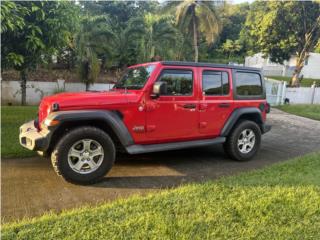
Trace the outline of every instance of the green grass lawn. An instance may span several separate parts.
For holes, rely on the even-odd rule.
[[[286,112],[297,115],[305,117],[316,120],[320,120],[320,104],[312,104],[314,105],[308,104],[297,104],[295,105],[285,105],[277,106],[277,108]]]
[[[2,232],[2,239],[127,239],[320,239],[320,152],[309,155],[272,166],[264,169],[242,174],[217,181],[183,186],[173,190],[169,190],[143,197],[136,196],[125,200],[119,200],[96,207],[88,207],[59,214],[47,214],[42,217],[3,225]]]
[[[300,84],[301,84],[301,87],[309,87],[314,83],[312,82],[316,81],[317,86],[320,86],[320,79],[303,78],[303,79]],[[286,82],[290,83],[291,79],[291,77],[275,76],[266,76],[266,78],[269,78],[282,81],[286,81]]]
[[[31,106],[1,106],[1,157],[24,157],[31,156],[35,155],[35,152],[30,151],[23,148],[19,143],[19,127],[24,123],[35,118],[36,117],[37,107]]]

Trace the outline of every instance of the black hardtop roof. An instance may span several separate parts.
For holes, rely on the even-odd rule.
[[[186,66],[199,67],[203,67],[222,68],[226,68],[243,70],[252,71],[260,71],[262,70],[258,68],[239,66],[235,65],[223,64],[207,63],[203,62],[193,62],[175,61],[161,61],[162,66],[163,65],[172,66]]]

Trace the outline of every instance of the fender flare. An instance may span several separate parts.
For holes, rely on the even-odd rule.
[[[242,116],[245,114],[253,114],[257,116],[260,128],[263,126],[263,120],[261,110],[260,112],[259,108],[253,107],[244,107],[242,108],[238,108],[233,111],[224,125],[224,126],[221,132],[221,136],[224,137],[228,136],[228,135],[234,126],[240,118]]]
[[[127,128],[123,122],[121,116],[114,111],[102,110],[71,110],[69,111],[61,111],[53,112],[46,118],[52,120],[58,120],[60,123],[52,129],[49,130],[53,132],[57,130],[66,123],[86,121],[94,121],[98,120],[104,122],[111,128],[118,138],[123,146],[129,146],[134,144],[133,139]]]

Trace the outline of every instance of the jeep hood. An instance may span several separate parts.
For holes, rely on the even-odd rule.
[[[42,122],[43,119],[47,117],[48,113],[52,111],[53,104],[58,104],[59,108],[59,111],[71,110],[75,110],[104,109],[115,109],[120,107],[120,105],[127,104],[137,100],[138,96],[137,92],[135,91],[126,92],[122,91],[105,91],[101,92],[74,92],[62,93],[50,96],[43,98],[40,104],[39,109],[39,122]]]

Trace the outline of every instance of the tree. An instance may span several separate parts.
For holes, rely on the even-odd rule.
[[[269,56],[272,62],[282,63],[293,55],[296,55],[296,64],[291,83],[294,86],[299,86],[299,76],[305,61],[308,57],[310,52],[315,48],[320,36],[320,6],[318,2],[300,1],[273,1],[271,2],[254,2],[247,18],[246,23],[246,33],[250,36],[251,46],[255,45],[255,51],[261,51],[266,57]]]
[[[227,39],[225,43],[222,45],[222,49],[224,53],[228,54],[228,59],[236,53],[238,53],[240,51],[242,47],[240,41],[238,40],[232,41],[234,40]]]
[[[136,63],[138,59],[141,41],[145,33],[145,26],[143,17],[146,12],[153,8],[153,3],[145,2],[123,1],[88,1],[84,2],[81,2],[85,13],[92,17],[106,16],[109,20],[104,23],[107,28],[104,30],[113,36],[107,41],[100,41],[99,44],[105,46],[105,54],[99,53],[97,55],[102,61],[102,66],[109,66],[122,68]],[[92,42],[97,42],[94,38]]]
[[[112,59],[113,65],[116,65],[121,68],[130,65],[137,63],[138,54],[139,50],[139,45],[145,33],[145,29],[144,20],[139,17],[131,18],[128,22],[124,27],[118,26],[113,26],[112,29],[114,37],[111,44],[112,48]]]
[[[174,46],[175,42],[176,42],[177,32],[175,28],[172,25],[169,18],[166,16],[160,16],[149,13],[144,16],[145,32],[142,41],[142,49],[144,54],[143,61],[150,61],[154,56],[158,55],[162,57],[166,57],[168,50],[168,46]]]
[[[199,56],[199,34],[202,33],[205,37],[207,43],[212,44],[217,38],[220,32],[221,27],[218,15],[216,11],[212,2],[200,0],[187,0],[180,2],[168,2],[165,7],[165,10],[175,7],[175,11],[176,23],[182,30],[188,33],[193,35],[194,58],[195,62],[198,62]]]
[[[249,9],[249,3],[235,4],[230,4],[226,3],[224,7],[220,12],[220,17],[223,27],[219,39],[214,46],[209,53],[211,58],[217,58],[222,60],[233,61],[240,61],[245,58],[246,53],[245,44],[244,45],[246,38],[242,39],[241,32],[246,21],[246,19]],[[226,58],[222,53],[227,54],[227,58]]]
[[[315,48],[315,52],[318,53],[320,53],[320,39],[319,39],[317,44]]]
[[[14,68],[20,72],[21,80],[21,104],[25,106],[26,100],[26,91],[27,75],[28,71],[36,68],[37,64],[45,62],[45,61],[68,43],[76,25],[77,19],[77,6],[70,2],[58,1],[60,2],[38,2],[26,1],[14,2],[6,1],[1,3],[1,19],[2,25],[1,32],[2,42],[1,46],[2,56],[2,66],[5,68]]]
[[[250,7],[249,3],[234,4],[230,4],[226,3],[226,4],[222,10],[221,9],[220,17],[223,28],[219,37],[219,42],[223,44],[228,39],[232,40],[234,41],[239,39],[239,35],[245,23],[248,12]]]
[[[78,70],[80,79],[85,83],[87,92],[89,90],[89,86],[95,82],[99,75],[100,71],[101,63],[98,57],[106,56],[109,53],[110,56],[110,46],[109,48],[108,43],[110,44],[111,39],[115,37],[109,27],[108,22],[108,16],[91,16],[87,15],[87,16],[82,17],[81,23],[80,30],[76,37],[76,48],[78,59]]]

